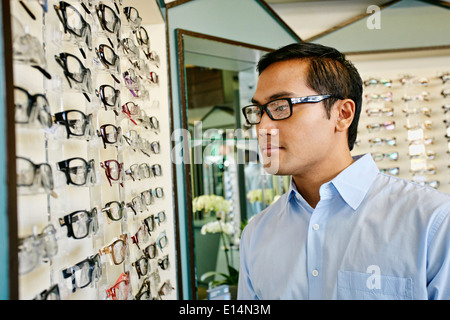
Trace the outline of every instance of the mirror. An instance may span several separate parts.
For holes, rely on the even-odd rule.
[[[195,290],[192,296],[198,299],[211,298],[206,291],[221,284],[228,284],[232,299],[236,294],[239,263],[238,243],[243,225],[254,215],[270,204],[277,195],[281,195],[287,188],[287,177],[271,176],[265,173],[258,161],[258,151],[255,129],[245,125],[241,110],[242,106],[249,104],[257,81],[256,65],[260,57],[271,49],[264,48],[179,29],[177,33],[182,105],[183,128],[189,130],[190,142],[190,161],[185,167],[188,184],[188,223],[190,243],[190,258],[191,268],[195,273],[191,284]]]

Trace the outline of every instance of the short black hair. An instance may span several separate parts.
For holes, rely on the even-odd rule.
[[[306,79],[307,86],[314,90],[319,94],[331,94],[343,98],[347,98],[353,100],[355,104],[355,111],[354,118],[348,130],[348,141],[349,149],[352,150],[357,136],[357,128],[362,106],[362,102],[363,82],[356,68],[350,61],[346,59],[345,55],[334,48],[314,43],[293,43],[266,54],[262,57],[258,63],[257,68],[259,75],[269,66],[274,63],[288,60],[299,59],[309,62],[308,73]],[[329,119],[332,107],[338,98],[331,98],[324,101],[325,108]]]

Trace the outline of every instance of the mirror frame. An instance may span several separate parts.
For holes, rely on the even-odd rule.
[[[186,76],[184,50],[184,37],[187,36],[214,41],[235,46],[239,46],[260,51],[271,52],[273,49],[236,41],[182,29],[176,29],[177,52],[178,60],[178,70],[180,94],[180,101],[182,125],[182,129],[188,130],[187,105]],[[191,295],[193,299],[197,299],[196,262],[195,264],[194,232],[192,203],[191,174],[191,167],[189,159],[190,154],[186,153],[184,155],[184,164],[186,192],[186,206],[188,239],[189,247],[189,259],[190,285]],[[188,140],[184,138],[183,141],[183,150],[189,150]]]

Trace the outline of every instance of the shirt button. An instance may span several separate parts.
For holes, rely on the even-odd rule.
[[[319,229],[319,225],[317,224],[315,224],[312,226],[313,230],[317,230],[316,231]]]
[[[318,276],[319,273],[318,270],[314,270],[313,269],[312,274],[314,277]]]

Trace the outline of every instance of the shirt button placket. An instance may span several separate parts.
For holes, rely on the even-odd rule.
[[[310,224],[310,228],[308,234],[308,242],[307,247],[308,257],[307,255],[308,263],[308,270],[309,274],[308,278],[309,288],[309,299],[321,299],[323,290],[322,285],[322,277],[321,272],[323,260],[322,254],[323,250],[323,233],[321,229],[320,219],[323,214],[320,209],[320,204],[315,209],[311,216]]]

